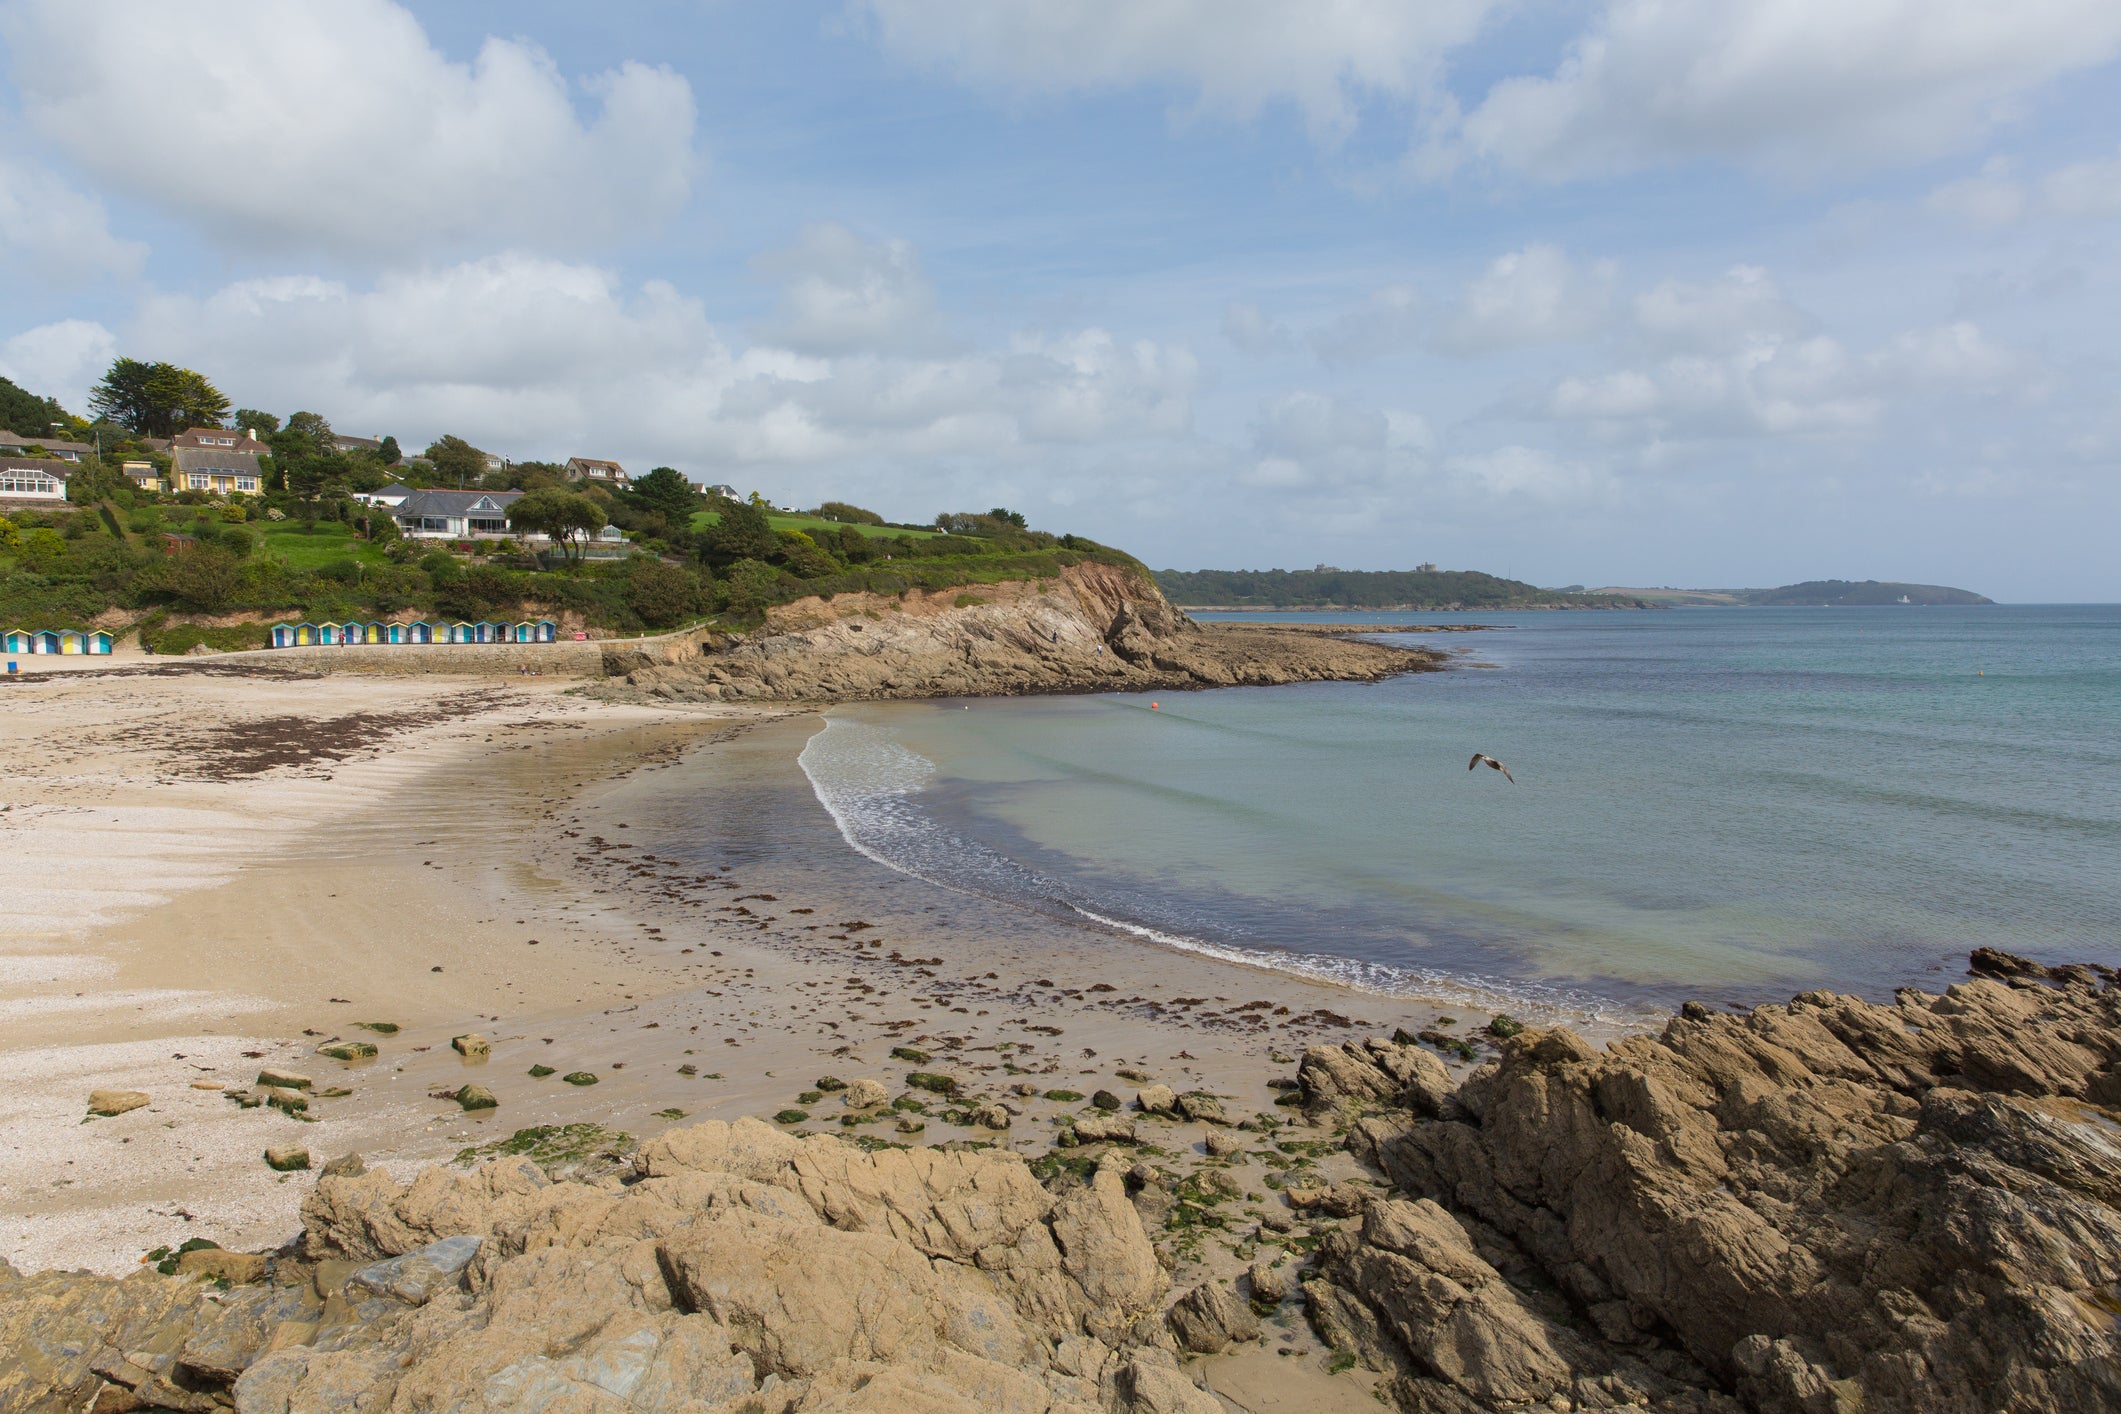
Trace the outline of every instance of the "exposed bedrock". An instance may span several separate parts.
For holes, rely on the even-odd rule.
[[[1429,1056],[1391,1042],[1314,1049],[1299,1072],[1309,1112],[1353,1117],[1347,1142],[1393,1189],[1325,1238],[1306,1296],[1320,1334],[1392,1378],[1391,1391],[1404,1410],[1494,1410],[1558,1400],[1580,1409],[1647,1403],[1656,1409],[1956,1413],[2121,1409],[2121,1126],[2121,995],[2106,969],[2044,967],[1983,949],[1968,980],[1936,996],[1906,989],[1888,1006],[1818,991],[1737,1016],[1690,1004],[1656,1036],[1632,1036],[1601,1052],[1567,1030],[1525,1031],[1449,1093]]]
[[[1245,625],[1201,624],[1168,605],[1155,586],[1117,566],[1085,561],[1045,580],[966,586],[890,597],[864,593],[806,599],[771,609],[762,628],[741,636],[705,635],[698,657],[675,663],[657,662],[629,648],[607,651],[605,672],[626,682],[623,691],[665,701],[750,700],[813,701],[1171,689],[1331,680],[1369,681],[1440,664],[1439,652]]]

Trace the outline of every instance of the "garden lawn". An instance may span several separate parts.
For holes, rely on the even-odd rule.
[[[820,530],[836,535],[844,524],[812,516],[769,513],[767,520],[775,531],[788,530],[814,534]],[[909,530],[896,527],[856,524],[852,528],[872,538],[906,537],[920,539],[935,538],[940,533],[932,530]],[[695,533],[719,522],[718,514],[712,511],[700,511],[691,516],[690,527]]]
[[[299,526],[284,526],[254,522],[252,528],[268,526],[261,537],[260,551],[283,560],[293,569],[309,571],[346,558],[367,564],[387,563],[381,547],[355,537],[348,526],[335,522],[319,522],[313,532],[306,532]]]

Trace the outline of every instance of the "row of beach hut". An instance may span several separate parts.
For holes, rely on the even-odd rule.
[[[274,625],[269,640],[273,648],[312,646],[350,646],[366,644],[509,644],[551,643],[557,640],[557,626],[553,620],[513,622],[389,622],[307,623]]]
[[[113,635],[101,630],[78,631],[74,630],[10,630],[0,635],[6,654],[39,655],[108,655],[112,652]]]

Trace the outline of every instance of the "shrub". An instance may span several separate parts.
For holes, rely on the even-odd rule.
[[[636,556],[628,564],[626,574],[626,600],[629,607],[650,627],[668,629],[698,613],[700,593],[699,581],[685,570],[650,557]]]

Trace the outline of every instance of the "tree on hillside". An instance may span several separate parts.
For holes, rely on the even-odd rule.
[[[191,426],[219,427],[231,408],[229,400],[200,373],[165,362],[150,363],[123,357],[116,359],[88,399],[91,411],[142,436],[168,437]]]
[[[779,558],[783,549],[763,509],[756,505],[718,497],[710,508],[717,513],[718,521],[703,532],[700,538],[705,558],[713,565],[730,565],[745,559],[764,561]]]
[[[680,473],[668,466],[658,466],[633,483],[632,490],[634,495],[646,508],[661,512],[669,521],[681,523],[699,507],[701,497]]]
[[[50,436],[53,422],[69,423],[74,420],[55,399],[35,396],[4,377],[0,377],[0,429],[13,431],[27,438]]]
[[[477,484],[488,472],[487,455],[460,437],[444,435],[428,446],[424,454],[434,465],[437,477],[447,482],[461,482],[467,485]]]
[[[652,628],[672,628],[698,611],[700,584],[692,573],[647,555],[637,555],[627,565],[627,603]]]
[[[234,414],[234,423],[237,428],[248,430],[260,440],[266,440],[281,429],[280,419],[274,414],[251,408],[237,408]]]
[[[394,436],[386,434],[381,440],[379,454],[384,465],[397,466],[402,460],[402,452]]]
[[[506,517],[511,527],[519,532],[545,535],[561,548],[566,558],[579,560],[582,542],[602,529],[609,522],[604,509],[588,497],[556,488],[545,488],[527,493],[508,507]]]
[[[330,424],[321,414],[305,411],[299,411],[289,416],[286,431],[306,437],[321,452],[335,452],[334,432]]]
[[[881,515],[857,506],[839,501],[825,501],[813,512],[819,518],[845,524],[863,524],[881,526],[886,523]]]

